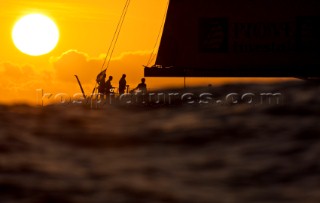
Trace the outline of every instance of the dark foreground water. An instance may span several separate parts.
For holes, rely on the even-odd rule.
[[[10,106],[0,106],[0,203],[40,203],[44,202],[65,203],[158,203],[162,202],[183,203],[243,203],[299,202],[320,203],[320,84],[299,82],[268,85],[232,85],[202,89],[191,89],[187,91],[198,95],[204,92],[213,92],[219,99],[209,104],[187,104],[183,102],[161,105],[117,105],[105,106],[100,109],[91,109],[87,106],[68,105],[64,106],[31,107],[22,105]],[[260,100],[258,96],[253,97],[253,102],[249,104],[250,98],[246,97],[241,100],[238,95],[233,95],[233,99],[223,100],[228,93],[253,93],[257,95],[267,92],[282,94],[279,101],[273,100],[269,103]]]

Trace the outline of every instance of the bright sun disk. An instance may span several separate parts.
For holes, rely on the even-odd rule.
[[[33,56],[37,56],[46,54],[53,50],[56,46],[58,42],[59,38],[59,31],[55,23],[48,17],[41,14],[30,14],[21,18],[14,26],[12,33],[12,38],[15,45],[20,51],[26,54]]]

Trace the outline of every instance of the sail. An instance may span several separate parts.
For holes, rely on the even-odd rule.
[[[316,77],[320,75],[320,0],[222,0],[171,0],[156,62],[159,66],[145,69],[145,76],[203,76],[248,77],[252,76],[273,77]]]
[[[96,82],[100,85],[101,82],[104,82],[106,75],[106,69],[103,70],[98,74],[96,78]]]

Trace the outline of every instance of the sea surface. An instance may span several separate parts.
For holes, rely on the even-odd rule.
[[[102,105],[74,104],[55,104],[44,106],[0,105],[0,203],[272,203],[276,202],[301,203],[320,203],[320,83],[300,82],[287,82],[271,84],[238,84],[181,90],[163,90],[164,95],[177,93],[174,98],[163,100],[148,100],[144,102],[131,102],[127,99],[122,102]],[[272,97],[266,98],[264,93],[272,93]]]

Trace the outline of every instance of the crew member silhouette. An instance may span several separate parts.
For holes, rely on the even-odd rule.
[[[145,82],[145,78],[142,78],[141,81],[140,85],[139,83],[138,86],[133,90],[139,90],[139,92],[144,93],[148,92],[147,91],[147,86]]]
[[[125,93],[126,87],[126,78],[125,80],[126,76],[127,75],[123,74],[119,82],[119,94],[121,95]]]
[[[111,82],[113,78],[112,76],[109,76],[109,78],[106,82],[105,87],[105,94],[107,95],[111,95],[109,94],[113,92],[113,88]]]
[[[98,82],[98,90],[99,94],[103,96],[105,94],[106,90],[106,84],[105,80],[106,78],[106,74],[103,74],[103,75]]]

